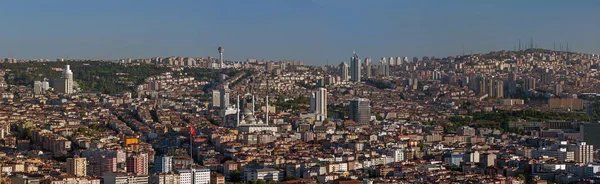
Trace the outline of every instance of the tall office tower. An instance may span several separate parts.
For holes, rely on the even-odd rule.
[[[228,88],[228,84],[226,84],[221,88],[220,95],[220,106],[222,109],[226,109],[229,105],[230,101],[230,89]]]
[[[364,64],[365,66],[373,64],[372,63],[372,59],[370,57],[366,57],[364,61]]]
[[[132,173],[138,176],[143,175],[148,175],[148,156],[149,155],[141,153],[143,154],[140,154],[128,157],[126,161],[127,171],[128,173]]]
[[[494,79],[492,78],[488,78],[485,82],[486,94],[490,97],[492,97],[494,92]]]
[[[315,112],[316,110],[316,93],[313,92],[309,95],[311,95],[310,98],[310,102],[309,111],[311,112]]]
[[[348,81],[349,79],[349,66],[344,62],[342,62],[339,66],[339,74],[342,81]]]
[[[495,80],[493,89],[494,88],[492,96],[496,98],[503,98],[504,96],[504,84],[502,80]]]
[[[224,68],[223,53],[224,49],[223,47],[219,47],[218,50],[220,59],[219,57],[219,68],[222,68],[220,69]]]
[[[403,64],[407,64],[409,61],[409,59],[406,55],[403,59]]]
[[[580,132],[579,135],[578,141],[582,142],[586,142],[587,145],[591,145],[596,148],[600,147],[600,134],[597,132],[600,132],[600,123],[584,123],[579,125]]]
[[[371,116],[370,107],[370,100],[363,98],[358,98],[350,101],[350,109],[349,107],[350,113],[350,119],[354,121],[359,124],[366,124],[370,123]]]
[[[396,60],[396,64],[394,65],[403,65],[402,58],[403,57],[397,57]]]
[[[396,65],[396,63],[393,57],[389,57],[389,58],[388,62],[390,66],[392,66]]]
[[[211,176],[210,175],[210,170],[205,168],[193,168],[193,167],[190,169],[180,169],[176,171],[180,176],[180,184],[209,184]]]
[[[222,107],[220,106],[221,100],[220,96],[221,98],[220,91],[218,90],[212,90],[212,107]]]
[[[532,77],[529,77],[525,79],[523,85],[523,90],[526,91],[531,90],[535,90],[536,86],[536,79]]]
[[[575,161],[578,163],[589,164],[587,163],[593,162],[594,149],[594,146],[590,144],[589,146],[586,142],[577,142],[579,143],[570,146],[570,151],[574,151],[575,153]]]
[[[389,76],[390,76],[390,64],[388,63],[381,63],[381,66],[382,70],[381,75],[386,77]]]
[[[476,92],[481,95],[484,94],[486,94],[486,81],[487,81],[486,77],[482,76],[478,76],[477,79]]]
[[[354,53],[354,54],[351,58],[351,80],[354,82],[361,82],[361,63],[360,59],[356,53]]]
[[[552,77],[553,79],[552,72],[550,72],[547,68],[546,71],[542,72],[541,77],[541,82],[544,84],[548,84],[552,83]]]
[[[383,56],[380,60],[380,64],[385,63],[387,63],[387,59],[384,57]]]
[[[323,121],[327,119],[327,90],[324,88],[319,88],[314,92],[313,93],[311,101],[311,108],[315,114],[315,118],[318,121]]]
[[[468,77],[468,85],[469,89],[473,90],[473,92],[474,90],[476,94],[477,93],[478,79],[478,75],[476,74],[470,74]]]
[[[62,78],[64,82],[64,93],[67,94],[71,94],[73,91],[73,74],[71,70],[69,65],[66,65],[64,71],[63,69]]]
[[[415,63],[419,61],[418,57],[413,57],[413,62]]]
[[[508,88],[508,92],[510,95],[515,94],[516,94],[517,78],[517,74],[513,72],[512,72],[508,74],[507,83]]]
[[[87,164],[86,162],[86,158],[68,158],[67,161],[67,173],[70,175],[80,177],[86,176],[86,172],[87,168],[86,169]]]
[[[160,156],[162,157],[157,157],[154,159],[155,163],[154,164],[155,172],[158,173],[168,173],[172,171],[172,157],[170,156]]]
[[[364,63],[364,67],[366,78],[370,78],[372,75],[372,59],[370,57],[366,57]]]
[[[562,81],[559,83],[555,84],[554,91],[554,95],[559,96],[563,91],[563,85]]]

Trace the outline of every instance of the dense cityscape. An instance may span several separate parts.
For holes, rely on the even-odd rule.
[[[347,61],[325,66],[311,66],[295,60],[275,61],[249,58],[245,61],[226,61],[224,47],[218,47],[216,58],[166,57],[109,60],[57,59],[28,60],[5,58],[1,64],[0,99],[1,183],[93,184],[98,183],[209,184],[240,183],[478,183],[592,183],[600,181],[600,155],[597,150],[600,146],[600,93],[600,55],[532,48],[444,57],[381,57],[377,63],[375,58],[360,56],[359,52],[349,53]]]

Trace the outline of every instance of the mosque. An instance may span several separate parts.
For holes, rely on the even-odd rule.
[[[264,120],[256,117],[255,112],[255,105],[254,96],[250,95],[246,95],[245,99],[249,99],[248,97],[252,96],[252,102],[250,103],[246,101],[245,107],[240,106],[240,96],[237,97],[237,105],[235,106],[236,118],[235,125],[232,125],[237,128],[239,134],[245,133],[262,132],[264,131],[277,132],[278,127],[269,124],[269,115],[265,116]],[[268,97],[267,95],[266,100],[266,109],[269,109]]]

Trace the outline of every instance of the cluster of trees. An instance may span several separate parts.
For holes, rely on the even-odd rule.
[[[370,79],[366,79],[365,81],[366,83],[375,87],[379,89],[391,89],[395,87],[393,83],[392,82],[388,80]]]
[[[299,105],[302,104],[308,104],[310,103],[310,99],[307,97],[303,96],[299,96],[299,97],[292,100],[284,101],[284,98],[278,98],[278,101],[276,101],[275,105],[280,108],[283,109],[290,109],[295,111],[298,110],[299,110],[304,108]]]
[[[306,88],[308,90],[313,90],[317,89],[317,86],[315,85],[310,84],[303,82],[297,82],[296,85]]]
[[[503,130],[503,131],[520,133],[520,131],[509,127],[508,122],[516,121],[521,119],[529,121],[563,120],[578,121],[587,121],[591,118],[587,114],[578,112],[566,112],[562,113],[556,112],[543,112],[531,109],[526,110],[518,111],[508,111],[486,112],[480,112],[471,114],[471,116],[464,116],[466,117],[456,116],[450,117],[449,120],[452,123],[443,125],[446,131],[451,132],[462,126],[468,126],[472,122],[499,122],[501,125],[482,125],[481,127],[495,128]]]
[[[595,120],[599,120],[600,118],[600,101],[595,101],[597,102],[592,103],[589,108],[590,108],[590,114],[591,118],[593,118]]]
[[[125,65],[107,62],[76,62],[72,63],[62,62],[46,62],[44,63],[34,62],[28,63],[1,63],[0,68],[9,70],[5,76],[7,83],[14,85],[22,85],[31,86],[35,80],[41,81],[45,79],[51,80],[61,78],[61,72],[53,70],[53,68],[64,68],[64,65],[69,64],[72,71],[74,80],[82,90],[96,91],[108,94],[112,94],[135,90],[137,85],[143,83],[145,78],[165,72],[170,70],[167,68],[144,64],[136,65]]]
[[[222,74],[232,77],[243,71],[244,70],[236,70],[232,69],[218,70],[207,68],[185,68],[180,72],[187,74],[187,75],[196,78],[194,79],[205,80],[213,80],[218,79],[219,75]],[[175,76],[180,75],[180,73],[175,73]]]

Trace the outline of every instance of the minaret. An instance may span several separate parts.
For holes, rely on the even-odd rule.
[[[240,98],[238,94],[237,97],[237,106],[236,104],[237,112],[237,120],[236,127],[239,126],[240,120],[240,109],[241,111],[240,106]]]
[[[267,94],[266,99],[266,115],[265,113],[266,117],[266,124],[269,124],[269,98]]]
[[[223,53],[224,49],[221,47],[219,47],[218,50],[220,58],[219,59],[220,64],[219,62],[219,68],[222,69],[224,68],[223,57]]]
[[[256,96],[252,95],[252,113],[255,113],[255,97]]]

